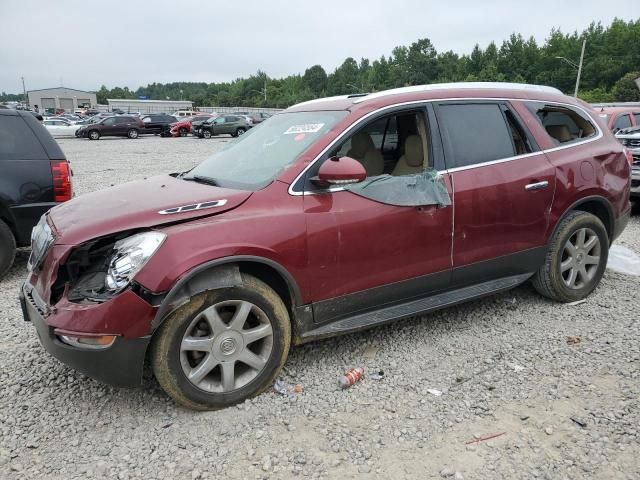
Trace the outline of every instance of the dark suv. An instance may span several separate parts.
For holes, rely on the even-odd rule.
[[[169,126],[172,124],[177,122],[176,118],[170,115],[166,114],[150,114],[142,117],[142,121],[144,125],[144,130],[140,133],[149,134],[161,134],[169,131]]]
[[[627,225],[631,207],[629,200],[631,158],[588,105],[553,88],[518,84],[465,83],[409,87],[361,96],[345,96],[302,103],[279,113],[187,172],[163,175],[88,194],[53,209],[35,228],[32,267],[21,293],[25,318],[35,323],[42,345],[56,357],[87,374],[117,385],[139,385],[146,357],[163,389],[180,403],[197,409],[217,408],[237,403],[270,387],[286,360],[291,345],[359,330],[492,294],[530,281],[542,295],[564,303],[584,298],[596,288],[605,270],[609,247]]]
[[[140,117],[126,116],[111,116],[94,123],[83,126],[76,132],[76,137],[85,137],[91,140],[97,140],[104,136],[120,136],[132,139],[138,138],[140,132],[144,130],[145,126]]]
[[[253,126],[244,117],[235,115],[226,115],[209,119],[197,125],[193,123],[194,134],[200,138],[210,138],[217,135],[224,134],[228,134],[235,138],[242,135]]]
[[[72,195],[72,188],[69,165],[57,143],[31,113],[13,110],[0,110],[0,278],[4,275],[13,263],[16,247],[26,246],[30,244],[32,229],[44,213],[53,206],[70,199]]]

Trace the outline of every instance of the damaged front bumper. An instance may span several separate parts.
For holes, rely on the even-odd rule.
[[[75,304],[63,299],[54,307],[50,307],[42,300],[33,286],[26,282],[20,290],[20,300],[24,319],[34,324],[43,347],[58,360],[88,376],[107,384],[122,387],[134,387],[141,384],[145,355],[151,336],[149,332],[150,325],[157,309],[148,304],[129,289],[112,300],[98,304]],[[85,336],[106,335],[117,335],[112,343],[102,348],[95,348],[71,345],[63,341],[63,335],[78,338]],[[131,329],[122,329],[128,325],[145,325],[146,334],[135,336],[141,333]]]

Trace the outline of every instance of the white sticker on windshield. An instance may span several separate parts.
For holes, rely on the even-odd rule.
[[[283,134],[317,133],[324,125],[324,123],[311,123],[313,124],[308,124],[294,125],[288,128]]]

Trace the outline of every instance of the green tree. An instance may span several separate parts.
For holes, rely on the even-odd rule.
[[[326,73],[323,67],[319,65],[314,65],[306,70],[303,77],[304,83],[315,96],[320,96],[326,91],[328,78]]]
[[[612,90],[612,95],[616,101],[640,101],[640,90],[635,80],[640,79],[640,71],[628,73],[615,83]]]

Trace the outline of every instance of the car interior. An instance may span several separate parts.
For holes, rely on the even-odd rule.
[[[330,155],[339,157],[347,156],[358,160],[364,167],[368,177],[386,174],[397,176],[418,174],[431,166],[427,138],[427,128],[425,118],[422,112],[403,112],[381,117],[367,124],[339,145]]]
[[[565,108],[553,106],[546,106],[537,110],[536,115],[549,135],[559,144],[571,142],[576,140],[590,137],[596,133],[594,126],[587,120],[575,111]]]

